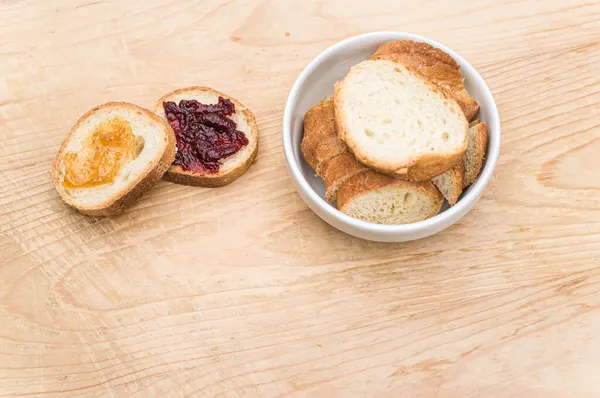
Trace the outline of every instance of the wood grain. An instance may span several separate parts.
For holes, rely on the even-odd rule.
[[[596,380],[600,363],[600,105],[600,2],[485,0],[478,1],[295,1],[53,0],[0,0],[0,295],[0,396],[42,397],[274,397],[293,396],[330,397],[599,397],[600,385]],[[475,209],[453,227],[432,238],[405,244],[380,244],[357,240],[328,227],[301,202],[288,178],[281,146],[282,107],[295,78],[310,60],[329,45],[354,34],[377,30],[404,30],[431,37],[462,53],[484,76],[499,103],[503,132],[501,155],[493,180]],[[224,189],[199,189],[161,182],[126,214],[112,219],[87,218],[64,206],[52,186],[48,171],[63,137],[78,117],[93,106],[112,100],[127,100],[149,108],[164,92],[189,85],[208,85],[236,97],[257,114],[261,144],[257,163],[239,180]]]

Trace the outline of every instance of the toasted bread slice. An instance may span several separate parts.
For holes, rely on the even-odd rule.
[[[465,173],[464,172],[463,189],[475,182],[483,166],[487,148],[488,140],[487,126],[486,123],[475,123],[469,130],[468,148],[463,158]]]
[[[464,188],[476,181],[482,167],[485,155],[487,144],[487,125],[476,120],[470,123],[468,148],[462,160],[457,163],[452,169],[432,179],[432,183],[439,189],[450,205],[455,205]]]
[[[163,102],[172,101],[178,104],[182,100],[196,100],[205,105],[218,103],[219,96],[230,100],[235,106],[235,113],[228,117],[237,124],[237,130],[243,132],[248,140],[248,144],[234,154],[224,159],[221,163],[217,173],[190,171],[185,170],[179,165],[172,165],[162,178],[178,184],[206,187],[220,187],[230,184],[246,172],[256,158],[258,150],[258,129],[255,118],[252,112],[235,99],[211,88],[194,86],[175,90],[165,95],[159,99],[154,108],[154,112],[166,120]]]
[[[354,155],[350,153],[346,145],[337,136],[335,129],[333,99],[329,98],[322,101],[307,112],[304,121],[304,135],[301,145],[301,149],[306,161],[315,171],[316,175],[322,177],[326,188],[326,198],[331,204],[336,205],[337,192],[342,183],[348,178],[368,168],[358,162]]]
[[[342,185],[337,194],[337,201],[338,209],[349,216],[370,222],[381,224],[404,224],[417,222],[434,216],[438,214],[443,203],[443,198],[439,191],[429,182],[415,182],[396,179],[370,170],[355,175],[347,179]]]
[[[434,85],[419,75],[411,72],[401,64],[389,61],[365,61],[351,68],[344,80],[335,84],[334,100],[337,134],[348,146],[360,162],[376,170],[404,179],[419,181],[429,180],[452,168],[462,157],[467,147],[467,137],[468,123],[458,104]]]
[[[333,97],[322,101],[307,112],[304,118],[304,135],[301,145],[301,149],[305,159],[315,172],[316,176],[321,176],[322,172],[323,162],[327,161],[343,153],[348,152],[348,148],[345,143],[338,138],[335,131]]]
[[[54,184],[61,197],[66,203],[84,214],[94,216],[112,216],[120,213],[136,200],[162,177],[175,158],[176,142],[173,130],[165,121],[153,113],[136,105],[122,102],[110,102],[94,108],[80,118],[62,143],[51,171]],[[87,138],[93,134],[101,124],[117,117],[121,118],[129,123],[133,134],[144,146],[139,145],[136,157],[124,163],[117,172],[113,181],[89,187],[65,188],[65,154],[70,153],[79,153],[84,147]]]
[[[348,152],[345,152],[331,159],[323,161],[322,165],[322,175],[326,188],[326,198],[331,204],[336,205],[337,199],[337,193],[342,184],[349,178],[361,172],[368,170],[368,168],[357,161],[354,155]]]
[[[386,60],[401,63],[409,69],[422,75],[440,88],[449,96],[457,102],[463,111],[467,119],[470,120],[478,113],[479,106],[475,100],[470,97],[463,84],[463,79],[459,66],[451,56],[440,49],[432,46],[426,43],[407,40],[401,40],[382,44],[371,57],[372,60]]]
[[[453,168],[444,173],[439,176],[435,177],[430,181],[437,187],[447,201],[452,206],[457,202],[463,190],[464,166],[463,160],[460,160]]]

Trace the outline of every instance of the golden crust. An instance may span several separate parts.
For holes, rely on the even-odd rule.
[[[466,116],[467,120],[471,120],[479,110],[479,106],[475,100],[470,96],[464,87],[462,75],[460,71],[460,67],[452,57],[443,51],[426,43],[410,41],[411,40],[399,40],[383,44],[377,49],[375,53],[371,56],[370,60],[386,60],[401,63],[409,69],[423,76],[427,79],[431,81],[457,102]]]
[[[258,145],[256,145],[252,153],[244,162],[227,173],[215,174],[214,175],[210,174],[199,175],[193,172],[186,171],[177,165],[172,165],[162,178],[166,181],[184,185],[215,188],[225,186],[231,183],[244,174],[255,161],[258,150]]]
[[[169,125],[161,118],[150,111],[133,104],[122,102],[110,102],[91,109],[79,119],[61,145],[51,171],[53,182],[63,201],[83,214],[93,216],[112,216],[121,213],[138,199],[160,179],[174,160],[176,151],[176,143],[173,131]],[[149,118],[160,125],[165,131],[164,137],[166,142],[162,156],[158,157],[146,167],[145,172],[141,173],[137,181],[129,186],[126,190],[96,206],[81,207],[77,205],[65,191],[60,177],[62,160],[68,143],[83,123],[101,109],[114,107],[123,108],[130,112]]]
[[[304,118],[304,133],[301,145],[301,150],[307,163],[314,169],[317,176],[322,175],[323,162],[331,159],[343,153],[348,152],[348,148],[346,144],[337,138],[335,131],[335,119],[334,114],[333,97],[322,101],[307,112]]]
[[[247,144],[252,146],[252,150],[246,158],[241,160],[235,167],[225,172],[220,171],[217,173],[201,173],[183,170],[180,165],[172,165],[164,175],[162,179],[175,183],[185,185],[203,187],[221,187],[231,183],[244,174],[255,161],[258,153],[258,129],[255,117],[253,113],[236,99],[209,87],[197,86],[190,86],[192,87],[180,88],[166,94],[159,99],[155,105],[154,112],[158,114],[162,114],[163,102],[171,100],[170,98],[184,94],[190,94],[190,97],[199,92],[207,92],[228,99],[233,102],[236,108],[236,113],[242,113],[246,119],[253,132],[252,137],[256,137],[254,141]]]
[[[322,101],[307,112],[304,120],[304,135],[301,145],[301,149],[306,161],[324,181],[326,189],[326,198],[330,203],[335,205],[337,192],[342,183],[351,176],[367,169],[365,165],[360,164],[349,150],[345,143],[338,138],[335,131],[333,98],[329,98]]]

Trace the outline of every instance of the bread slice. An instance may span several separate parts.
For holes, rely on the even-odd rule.
[[[427,43],[418,42],[407,40],[401,40],[382,44],[371,57],[372,60],[386,60],[401,63],[409,69],[422,75],[440,88],[449,96],[457,102],[463,111],[467,119],[470,120],[478,113],[479,106],[475,100],[469,95],[464,86],[463,82],[463,78],[458,64],[451,56],[440,49],[433,46]]]
[[[326,198],[331,204],[336,205],[337,199],[337,193],[342,184],[349,178],[361,172],[368,170],[368,168],[357,161],[354,155],[348,152],[345,152],[331,159],[323,161],[322,166],[322,175],[326,188]]]
[[[464,188],[476,181],[482,167],[485,155],[487,144],[487,125],[476,120],[470,123],[468,147],[462,160],[455,165],[452,169],[432,179],[432,183],[439,189],[450,205],[455,205]]]
[[[379,60],[375,61],[365,61],[351,68],[344,80],[336,83],[334,96],[335,118],[338,136],[345,142],[360,162],[376,170],[404,179],[419,181],[429,180],[452,168],[461,158],[466,150],[468,123],[459,105],[433,84],[396,62]]]
[[[343,183],[337,194],[337,201],[338,209],[349,216],[370,222],[381,224],[404,224],[417,222],[434,216],[438,214],[443,203],[443,198],[439,191],[429,182],[415,182],[396,179],[371,170],[352,176]]]
[[[305,159],[315,172],[316,176],[321,176],[322,172],[323,162],[330,160],[339,155],[348,151],[347,145],[337,137],[335,130],[333,97],[322,101],[307,112],[304,118],[304,133],[301,145],[301,149]]]
[[[463,160],[460,160],[453,168],[439,176],[435,177],[430,181],[437,187],[447,201],[452,206],[457,202],[463,190],[464,166]]]
[[[155,114],[138,106],[123,102],[110,102],[94,108],[80,118],[62,143],[51,171],[54,184],[61,197],[66,203],[84,214],[94,216],[112,216],[120,213],[136,200],[162,177],[175,158],[176,143],[173,131],[167,123]],[[132,134],[143,139],[143,147],[136,157],[122,165],[113,182],[84,188],[65,188],[63,184],[65,177],[64,157],[69,152],[80,153],[87,138],[94,133],[100,124],[118,116],[130,123]]]
[[[468,148],[463,158],[465,172],[463,182],[463,189],[475,182],[483,166],[487,148],[488,140],[487,126],[486,123],[475,123],[469,130]]]
[[[218,103],[219,96],[230,100],[235,106],[235,113],[229,117],[237,124],[237,130],[243,132],[249,141],[247,145],[231,156],[224,159],[221,164],[217,173],[203,173],[184,170],[180,165],[172,165],[164,176],[163,179],[179,184],[206,187],[220,187],[230,184],[246,172],[256,158],[258,150],[258,128],[253,113],[237,100],[225,94],[208,87],[193,86],[172,91],[159,99],[154,108],[154,112],[166,120],[163,102],[172,101],[178,103],[182,100],[190,100],[194,99],[205,105]]]

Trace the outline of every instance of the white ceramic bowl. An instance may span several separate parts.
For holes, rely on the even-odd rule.
[[[473,66],[452,50],[432,40],[412,34],[400,32],[375,32],[352,37],[336,44],[326,50],[309,63],[297,79],[289,95],[285,108],[283,120],[283,146],[288,167],[293,181],[299,194],[309,207],[324,220],[335,228],[357,237],[374,241],[395,242],[408,241],[426,237],[439,232],[455,223],[475,205],[490,180],[499,155],[500,143],[500,123],[498,111],[491,92],[482,78]],[[445,203],[439,214],[429,219],[411,224],[397,225],[380,225],[352,218],[339,211],[325,200],[325,189],[322,180],[314,176],[314,172],[304,159],[301,153],[300,146],[303,134],[303,118],[306,112],[324,98],[332,95],[335,82],[344,78],[351,66],[369,58],[379,45],[394,40],[412,40],[428,43],[443,50],[452,56],[461,67],[461,71],[465,79],[465,86],[469,93],[480,105],[479,119],[487,123],[488,127],[489,140],[485,165],[477,181],[465,190],[457,204],[451,207]]]

